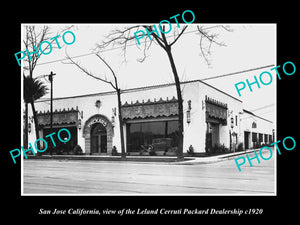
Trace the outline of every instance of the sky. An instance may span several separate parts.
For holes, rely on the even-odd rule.
[[[230,27],[231,31],[226,31],[216,24],[200,24],[210,32],[218,34],[217,40],[226,46],[211,45],[209,60],[209,66],[201,54],[199,45],[200,37],[196,30],[196,24],[191,24],[180,38],[172,47],[174,59],[181,81],[201,79],[242,71],[274,64],[276,66],[276,24],[222,24]],[[50,54],[41,56],[34,71],[34,77],[47,74],[52,71],[56,74],[54,78],[53,97],[64,97],[109,91],[113,90],[109,85],[89,77],[83,73],[74,65],[66,64],[66,50],[70,57],[79,56],[73,59],[97,76],[107,77],[108,80],[112,79],[111,73],[103,63],[92,53],[96,47],[96,43],[101,43],[112,30],[117,28],[121,29],[136,24],[75,24],[70,30],[75,34],[76,40],[72,45],[66,45],[61,38],[57,38],[62,49],[54,48]],[[132,42],[133,46],[128,46],[126,53],[126,63],[121,48],[110,47],[100,54],[114,70],[117,75],[121,89],[139,87],[174,82],[171,67],[166,54],[157,44],[152,44],[147,53],[147,57],[143,63],[138,60],[143,56],[143,52]],[[244,109],[252,111],[259,116],[274,121],[275,117],[276,95],[276,76],[274,71],[270,71],[270,67],[262,69],[239,73],[235,75],[203,81],[243,101]],[[260,74],[266,70],[274,76],[271,85],[263,85],[259,88],[252,84],[253,92],[250,92],[248,87],[241,92],[242,96],[239,96],[234,85],[239,82],[254,81],[254,75],[258,80]],[[48,24],[54,36],[65,27],[74,24]],[[266,76],[262,78],[266,83],[270,79]],[[176,25],[172,23],[173,27],[169,36],[173,38],[171,34]],[[43,77],[45,84],[50,85]],[[66,40],[71,37],[66,35]],[[37,28],[42,24],[36,24]],[[49,94],[44,97],[49,98]]]

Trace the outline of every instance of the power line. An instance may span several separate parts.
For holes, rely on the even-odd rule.
[[[241,71],[230,73],[222,75],[215,76],[201,79],[199,80],[203,81],[213,79],[224,77],[238,74],[242,73],[249,72],[257,70],[266,68],[274,66],[274,64],[270,64],[270,65],[263,66],[254,68]]]
[[[269,110],[269,111],[257,114],[257,115],[261,115],[266,114],[272,112],[274,112],[274,110]]]
[[[262,118],[259,116],[272,112],[274,112],[274,110],[269,110],[271,111],[263,112],[265,113],[254,114],[245,118],[243,118],[244,120],[249,118],[256,117]],[[264,117],[263,119],[265,119]]]
[[[259,110],[273,106],[275,104],[269,104],[271,105],[267,105],[253,110],[248,110],[252,112],[255,111]]]

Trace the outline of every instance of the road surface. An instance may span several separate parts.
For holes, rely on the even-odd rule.
[[[195,195],[275,195],[275,184],[274,157],[266,162],[262,160],[259,165],[256,160],[252,160],[253,168],[246,164],[241,167],[243,171],[239,172],[233,159],[208,164],[180,165],[165,163],[119,162],[94,161],[86,160],[38,160],[36,159],[23,161],[23,194],[64,194],[119,195],[187,195],[185,194]]]

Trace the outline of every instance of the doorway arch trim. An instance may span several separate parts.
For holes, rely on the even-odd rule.
[[[109,119],[105,116],[101,114],[96,114],[92,116],[85,122],[83,129],[83,137],[85,140],[85,152],[86,154],[90,154],[91,152],[91,131],[92,125],[96,123],[100,123],[106,128],[107,136],[107,154],[111,154],[113,143],[112,144],[113,132],[113,128],[112,124]]]

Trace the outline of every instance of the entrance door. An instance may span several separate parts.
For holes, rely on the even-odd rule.
[[[219,146],[219,123],[212,123],[210,124],[211,126],[211,140],[212,138],[211,142],[213,149],[215,146]]]
[[[101,153],[107,153],[107,135],[105,134],[106,135],[101,135],[100,138],[100,149]]]
[[[91,154],[107,153],[107,134],[106,129],[103,125],[99,123],[95,123],[92,127],[91,132]]]

